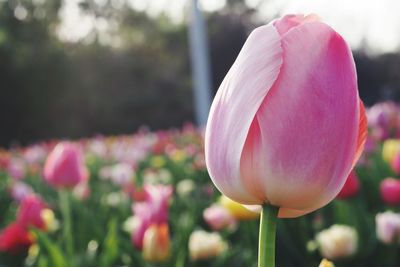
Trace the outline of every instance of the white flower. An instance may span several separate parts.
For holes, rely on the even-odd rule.
[[[190,259],[195,260],[206,259],[218,256],[219,255],[226,250],[228,246],[227,246],[226,242],[222,240],[221,236],[217,233],[209,233],[205,231],[201,230],[195,230],[191,235],[189,239],[189,247]]]
[[[189,195],[190,193],[194,191],[196,185],[195,184],[193,180],[189,179],[184,179],[177,184],[176,189],[177,194],[182,197]]]
[[[376,221],[376,233],[379,240],[386,244],[390,244],[399,241],[400,233],[400,214],[395,213],[390,211],[385,211],[387,212],[377,214],[375,219]]]
[[[352,227],[344,225],[334,225],[329,228],[318,233],[316,237],[316,240],[319,246],[319,249],[323,257],[328,259],[333,260],[350,256],[356,253],[357,249],[358,241],[358,236],[356,230]]]

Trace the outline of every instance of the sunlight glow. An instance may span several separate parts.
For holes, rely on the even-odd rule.
[[[400,46],[400,16],[397,14],[400,9],[400,1],[396,0],[338,0],[334,1],[328,0],[246,0],[250,7],[257,8],[261,21],[270,19],[279,15],[291,13],[316,13],[326,22],[343,35],[353,48],[357,48],[361,46],[366,47],[370,52],[379,53],[396,51]],[[79,0],[66,0],[63,8],[60,13],[62,24],[58,31],[61,39],[69,41],[77,41],[85,37],[96,25],[96,20],[92,17],[81,13],[78,6]],[[174,23],[180,23],[185,17],[185,11],[189,0],[129,0],[131,7],[137,10],[147,12],[149,15],[154,17],[164,13],[170,17]],[[200,0],[201,7],[205,11],[210,12],[223,8],[227,0]]]

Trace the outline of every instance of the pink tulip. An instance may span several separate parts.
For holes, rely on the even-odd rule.
[[[33,190],[29,185],[22,182],[15,182],[11,187],[10,189],[10,193],[12,197],[15,201],[20,202],[27,197],[33,194]]]
[[[8,172],[11,177],[16,180],[20,180],[24,178],[26,173],[26,168],[25,164],[23,160],[19,158],[12,158],[9,163],[8,168]]]
[[[225,228],[234,228],[236,225],[236,221],[229,211],[225,208],[223,206],[217,205],[214,204],[206,209],[205,209],[203,213],[203,217],[204,219],[211,228],[211,229],[216,230],[221,230]]]
[[[386,178],[381,182],[380,186],[380,190],[381,196],[384,202],[388,204],[395,205],[396,205],[400,204],[400,180],[399,180],[392,178]]]
[[[170,198],[172,194],[172,187],[168,186],[158,185],[159,186],[151,185],[146,185],[144,188],[146,196],[145,201],[143,202],[134,203],[133,207],[133,211],[138,223],[134,230],[132,237],[132,240],[135,246],[140,249],[143,247],[143,240],[146,230],[153,224],[160,225],[168,223],[168,207]]]
[[[46,231],[46,224],[42,217],[42,210],[46,209],[46,205],[41,198],[35,195],[31,195],[22,200],[20,205],[17,216],[17,223],[27,228],[32,226]]]
[[[398,175],[400,174],[400,153],[398,152],[397,152],[393,159],[391,163],[391,166],[394,172]]]
[[[348,175],[361,154],[366,135],[366,121],[364,107],[358,95],[355,65],[350,49],[342,37],[329,26],[319,21],[316,16],[291,15],[255,29],[250,35],[217,92],[210,111],[205,136],[206,163],[213,182],[221,192],[233,200],[249,205],[269,203],[280,208],[278,217],[296,217],[313,211],[325,205],[336,196],[344,184]]]
[[[79,146],[73,143],[69,142],[61,142],[55,147],[49,155],[46,161],[44,168],[44,176],[46,181],[53,186],[57,188],[71,188],[88,179],[89,175],[87,168],[86,168],[82,152]]]
[[[383,213],[378,213],[375,218],[376,226],[376,232],[377,238],[381,241],[386,244],[391,244],[398,241],[400,237],[400,214],[389,211],[387,211]]]
[[[355,172],[351,172],[348,177],[343,187],[337,196],[338,199],[346,199],[357,195],[359,191],[359,187],[360,187],[358,178]]]

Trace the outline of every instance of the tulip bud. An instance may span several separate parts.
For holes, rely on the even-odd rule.
[[[144,235],[143,246],[143,256],[147,261],[152,262],[163,262],[167,260],[170,254],[170,246],[169,231],[168,224],[156,225],[152,224],[146,231]]]
[[[355,196],[358,193],[360,185],[359,184],[358,178],[355,172],[353,170],[349,175],[343,187],[337,196],[338,199],[347,199],[347,198]]]
[[[228,210],[233,217],[238,220],[253,220],[259,218],[260,214],[256,212],[254,212],[245,207],[239,203],[234,201],[223,195],[222,195],[219,200],[219,204]]]
[[[246,205],[259,205],[268,204],[279,207],[278,217],[297,217],[315,210],[329,203],[339,192],[362,152],[367,132],[367,125],[364,107],[358,95],[355,65],[350,48],[339,34],[327,25],[319,21],[317,16],[289,15],[254,30],[249,36],[236,60],[223,81],[215,97],[209,113],[205,136],[205,154],[208,171],[216,187],[225,195],[233,200]]]
[[[57,188],[71,188],[88,179],[89,175],[87,168],[86,168],[82,152],[78,145],[70,142],[60,142],[51,152],[48,157],[45,164],[44,169],[44,176],[46,181],[53,186]]]
[[[356,253],[357,249],[358,237],[357,233],[355,229],[351,227],[343,225],[334,225],[329,228],[318,233],[316,237],[316,241],[318,242],[320,251],[323,257],[332,260],[338,259],[346,257],[351,256]]]
[[[225,208],[224,207],[217,204],[215,204],[210,207],[204,210],[203,215],[204,220],[205,220],[210,227],[214,230],[221,230],[225,228],[234,229],[236,226],[236,221],[229,211]]]
[[[387,212],[377,214],[375,219],[376,221],[376,232],[378,239],[382,242],[386,244],[391,244],[400,241],[400,214],[395,213],[390,211],[385,211]]]
[[[222,240],[221,236],[217,233],[210,233],[200,230],[195,230],[191,235],[189,239],[189,251],[190,257],[193,261],[198,260],[208,259],[219,255],[224,252],[227,248],[227,244]]]
[[[397,205],[400,204],[400,180],[399,180],[392,178],[386,178],[381,182],[380,187],[380,191],[382,200],[387,204],[393,205]]]

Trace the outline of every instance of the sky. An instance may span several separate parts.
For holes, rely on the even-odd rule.
[[[400,46],[400,0],[365,0],[247,0],[249,5],[257,8],[261,20],[266,20],[277,14],[304,13],[302,14],[316,13],[321,17],[323,21],[329,24],[345,38],[350,43],[351,47],[355,49],[362,45],[367,47],[369,51],[376,54],[396,51]],[[62,23],[59,29],[60,39],[71,41],[77,41],[84,37],[95,27],[102,29],[108,27],[103,21],[97,21],[93,18],[89,16],[85,16],[80,13],[78,6],[79,0],[65,0],[65,4],[60,13]],[[152,16],[156,16],[164,11],[172,20],[178,23],[183,20],[189,0],[129,0],[130,5],[135,9],[145,11]],[[226,0],[199,0],[203,11],[213,11],[223,7]],[[113,0],[117,5],[119,0]],[[95,0],[100,2],[105,0]]]

